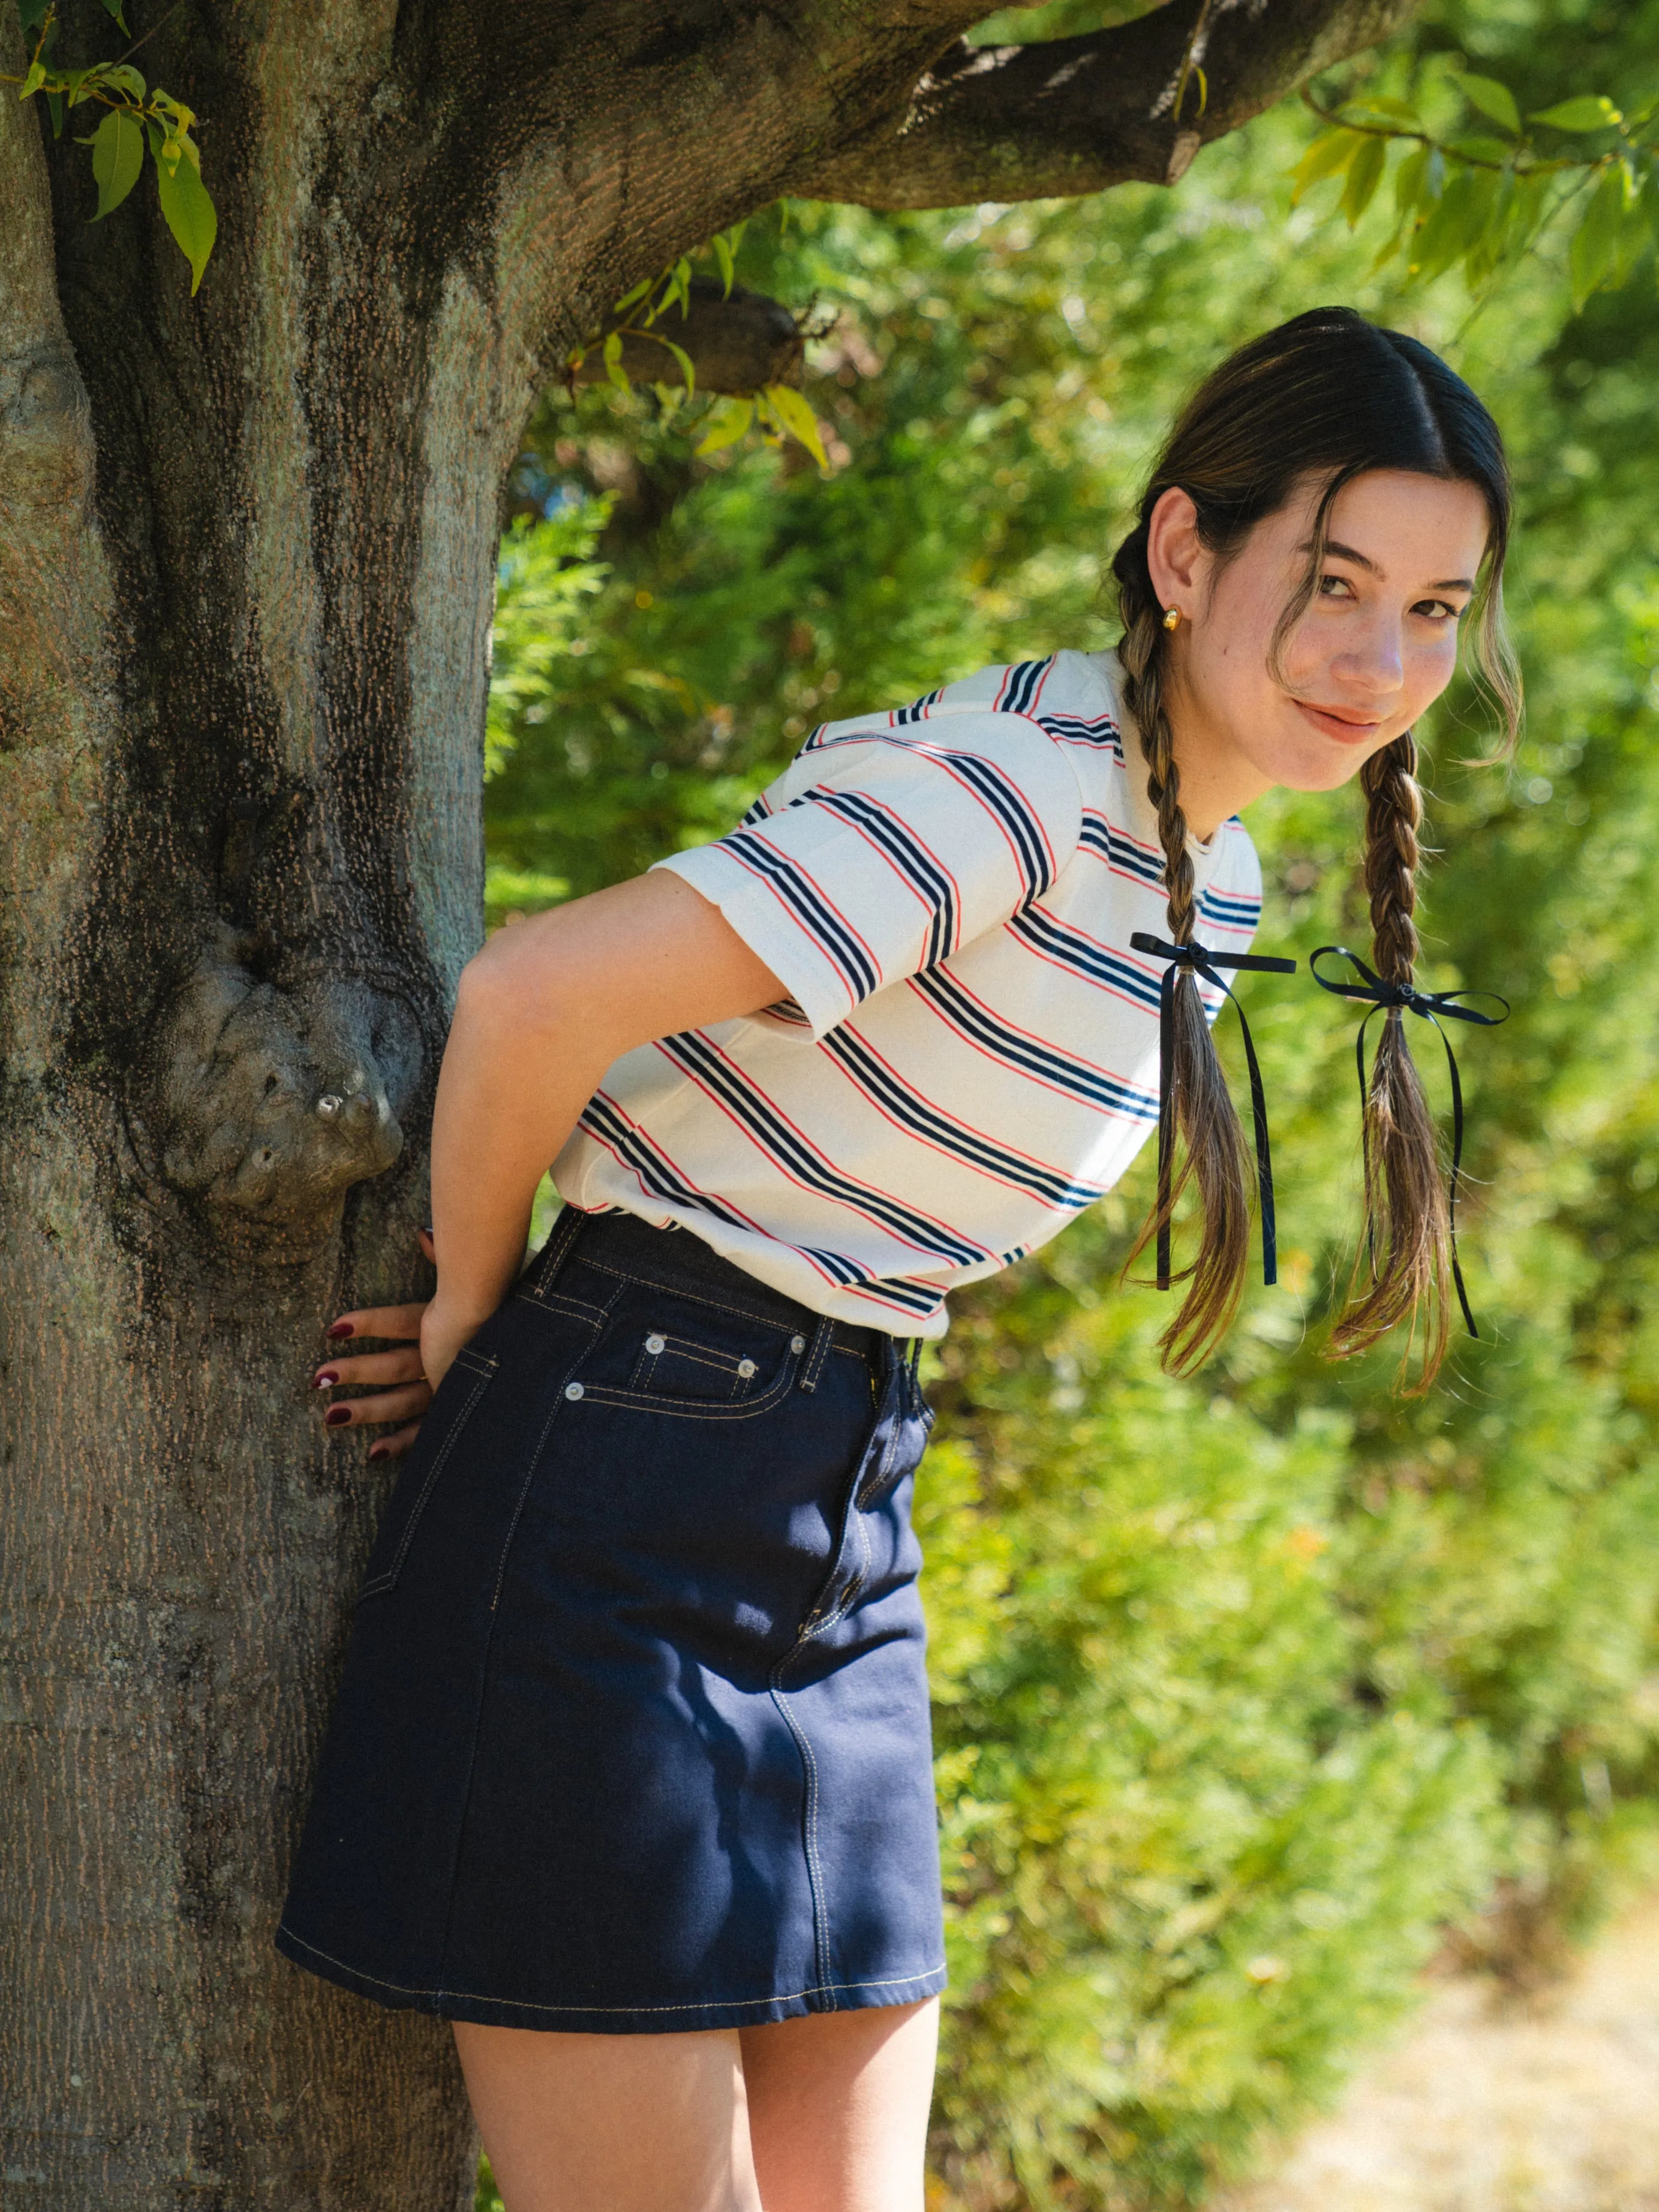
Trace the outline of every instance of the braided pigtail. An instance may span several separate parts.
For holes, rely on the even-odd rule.
[[[1248,1257],[1251,1155],[1218,1059],[1194,972],[1185,969],[1174,978],[1171,1100],[1179,1152],[1177,1163],[1136,1241],[1129,1265],[1165,1230],[1189,1182],[1197,1184],[1200,1219],[1199,1248],[1194,1261],[1173,1279],[1191,1283],[1185,1301],[1159,1340],[1168,1370],[1186,1374],[1199,1365],[1229,1326],[1238,1305]],[[1167,636],[1147,572],[1144,528],[1121,548],[1115,564],[1125,632],[1119,650],[1125,704],[1139,732],[1164,857],[1169,939],[1175,945],[1193,942],[1196,917],[1194,877],[1163,689]]]
[[[1388,1006],[1365,1092],[1363,1132],[1366,1236],[1346,1304],[1328,1343],[1332,1355],[1344,1358],[1367,1349],[1401,1319],[1423,1320],[1422,1369],[1415,1389],[1427,1389],[1446,1355],[1449,1328],[1448,1288],[1452,1268],[1448,1187],[1435,1125],[1407,1041],[1401,1007]],[[1414,737],[1408,732],[1365,762],[1360,778],[1367,802],[1364,867],[1376,971],[1386,983],[1410,987],[1420,947],[1414,919],[1423,809]]]

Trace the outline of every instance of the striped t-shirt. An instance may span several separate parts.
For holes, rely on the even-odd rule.
[[[611,1066],[553,1167],[560,1194],[585,1211],[623,1210],[692,1231],[739,1267],[815,1310],[903,1335],[942,1335],[950,1288],[991,1274],[1046,1242],[1120,1176],[1157,1121],[1159,963],[1129,949],[1132,932],[1167,933],[1162,857],[1138,741],[1119,709],[1114,657],[1064,650],[1046,659],[988,670],[898,710],[821,726],[730,835],[663,862],[711,901],[784,985],[788,997],[759,1014],[661,1039],[627,1053]],[[1233,818],[1194,854],[1201,941],[1214,949],[1243,950],[1260,913],[1259,868],[1246,830]]]

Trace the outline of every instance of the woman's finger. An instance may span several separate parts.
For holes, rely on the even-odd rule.
[[[341,1385],[348,1388],[409,1382],[424,1378],[419,1348],[412,1347],[383,1353],[337,1358],[324,1362],[314,1374],[313,1387],[320,1389]]]
[[[389,1436],[378,1438],[370,1448],[367,1455],[369,1461],[377,1462],[400,1457],[408,1451],[418,1436],[420,1423],[415,1421]]]
[[[362,1337],[386,1340],[418,1340],[426,1301],[354,1310],[339,1316],[329,1325],[325,1334],[332,1343]]]
[[[338,1401],[331,1406],[324,1418],[327,1427],[378,1425],[421,1416],[431,1402],[432,1392],[424,1382],[404,1389],[389,1390],[368,1398]]]

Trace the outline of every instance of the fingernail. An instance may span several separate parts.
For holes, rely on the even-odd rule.
[[[337,1384],[339,1380],[339,1374],[331,1370],[325,1370],[314,1377],[313,1388],[319,1389],[328,1388]]]
[[[344,1319],[332,1323],[325,1332],[327,1340],[337,1340],[351,1337],[354,1333],[354,1327],[351,1322]]]
[[[367,1456],[370,1462],[380,1461],[390,1456],[389,1447],[383,1443],[377,1443],[369,1449]]]
[[[423,1224],[422,1233],[431,1237],[434,1234],[433,1225],[430,1224]]]
[[[325,1417],[326,1425],[339,1426],[349,1423],[352,1418],[350,1407],[341,1405],[336,1405],[329,1409]]]

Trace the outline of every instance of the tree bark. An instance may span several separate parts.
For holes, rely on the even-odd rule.
[[[143,182],[98,225],[82,148],[43,133],[40,105],[0,91],[0,1211],[6,1742],[0,2205],[37,2212],[452,2212],[468,2200],[473,2139],[446,2028],[339,1993],[277,1959],[270,1943],[362,1567],[390,1479],[321,1429],[308,1385],[325,1319],[344,1305],[418,1294],[429,1107],[454,979],[481,935],[480,762],[499,499],[530,406],[626,289],[744,214],[862,161],[973,13],[920,4],[734,9],[510,0],[483,14],[449,0],[190,0],[163,22],[158,0],[145,67],[198,111],[221,241],[198,297]],[[748,354],[711,319],[705,356],[778,365],[792,340],[743,302]],[[67,62],[117,50],[95,0],[67,0]],[[0,70],[21,68],[15,15],[0,3]]]

